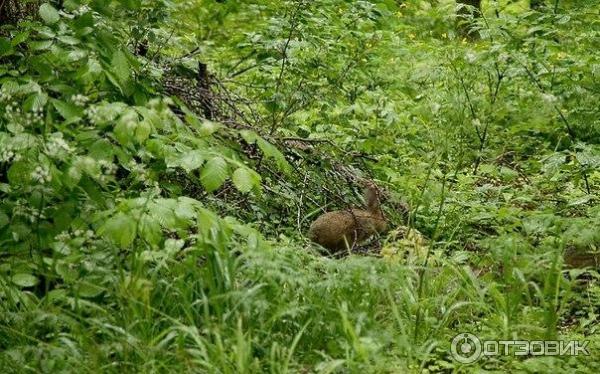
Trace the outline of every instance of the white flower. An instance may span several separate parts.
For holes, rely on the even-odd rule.
[[[89,107],[84,110],[84,113],[89,119],[92,124],[96,125],[100,123],[105,122],[107,119],[102,114],[100,111],[97,106],[93,107]]]
[[[62,137],[62,133],[57,133],[52,135],[52,136],[46,145],[48,155],[55,157],[63,156],[74,151],[69,145]]]
[[[4,90],[0,90],[0,102],[7,102],[11,100],[13,96]]]
[[[55,238],[54,238],[56,241],[65,242],[69,240],[70,240],[70,236],[68,232],[66,231],[62,231],[62,232],[55,236]]]
[[[116,171],[117,168],[115,164],[106,160],[99,160],[98,163],[101,169],[102,174],[105,175],[113,175]]]
[[[465,55],[465,59],[470,63],[474,63],[477,59],[477,55],[472,52],[468,52]]]
[[[31,174],[31,178],[35,181],[40,183],[43,184],[50,182],[52,179],[49,169],[45,167],[41,166],[37,166]]]
[[[547,103],[550,104],[552,104],[558,101],[557,97],[551,94],[543,93],[541,95],[543,100]]]
[[[76,105],[82,107],[89,101],[89,98],[87,96],[80,94],[76,94],[71,97],[72,102]]]
[[[73,10],[72,13],[77,16],[80,16],[84,14],[89,12],[92,9],[87,5],[83,5],[78,8]]]
[[[4,150],[0,153],[0,162],[9,162],[15,158],[15,154],[12,150],[8,149]]]

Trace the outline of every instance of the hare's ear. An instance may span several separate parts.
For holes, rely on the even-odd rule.
[[[379,208],[380,202],[380,192],[376,185],[370,181],[365,184],[364,198],[368,209],[371,210],[375,210]]]

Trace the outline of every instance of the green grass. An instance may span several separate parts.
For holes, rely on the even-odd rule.
[[[493,1],[486,4],[480,40],[464,41],[455,30],[454,2],[392,1],[350,2],[332,0],[303,4],[293,1],[216,2],[93,2],[93,12],[75,11],[77,1],[65,2],[67,14],[55,21],[51,9],[38,21],[4,28],[0,45],[0,149],[14,152],[0,154],[0,367],[6,372],[390,373],[407,372],[598,372],[600,293],[597,268],[571,269],[569,253],[585,254],[596,251],[600,242],[598,99],[597,4],[561,1],[557,10],[529,13],[517,1],[496,15]],[[303,236],[312,219],[322,210],[361,204],[359,188],[346,180],[349,172],[374,180],[392,196],[384,210],[393,229],[409,226],[426,238],[425,244],[390,233],[379,239],[384,256],[326,257]],[[465,366],[451,358],[450,343],[462,331],[490,340],[590,340],[590,356],[495,356]],[[160,75],[170,66],[181,76],[195,76],[197,61],[205,62],[229,94],[222,127],[202,119],[202,113],[170,96]],[[132,46],[148,41],[149,56],[132,54]],[[411,207],[407,218],[399,208],[402,201]],[[302,147],[288,139],[311,139]]]

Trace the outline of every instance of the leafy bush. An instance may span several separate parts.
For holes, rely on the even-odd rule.
[[[456,30],[454,1],[257,1],[249,2],[68,0],[60,3],[33,3],[36,14],[1,27],[0,46],[0,366],[14,372],[96,371],[303,372],[529,371],[572,370],[595,372],[600,364],[594,356],[565,357],[501,356],[483,359],[468,367],[450,356],[450,342],[457,333],[470,331],[483,339],[589,339],[592,354],[598,347],[598,274],[595,262],[598,245],[598,103],[597,3],[563,1],[531,10],[522,4],[484,3],[484,16],[474,21],[482,39],[465,41]],[[375,179],[392,197],[384,209],[393,230],[382,241],[385,257],[352,255],[339,260],[322,256],[302,235],[315,215],[334,206],[345,208],[356,195],[357,186],[346,184],[348,176]],[[412,209],[406,221],[398,201],[407,201]],[[201,105],[209,105],[217,115],[209,120]],[[400,239],[407,224],[417,234]]]

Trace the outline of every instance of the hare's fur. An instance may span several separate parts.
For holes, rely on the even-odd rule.
[[[380,207],[380,201],[378,189],[374,185],[370,184],[365,188],[365,197],[367,209],[354,209],[341,210],[325,213],[317,218],[311,225],[309,229],[308,235],[311,240],[330,250],[335,251],[353,248],[356,244],[361,242],[375,234],[383,232],[387,225],[386,220]]]

